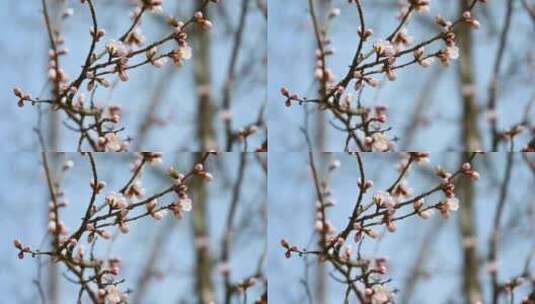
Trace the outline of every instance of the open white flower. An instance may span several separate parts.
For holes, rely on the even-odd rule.
[[[191,199],[187,198],[183,198],[178,201],[180,207],[182,211],[189,212],[192,210],[192,203]]]
[[[112,304],[116,304],[126,300],[127,298],[126,294],[123,293],[117,286],[111,285],[107,287],[106,288],[106,299],[108,303]]]
[[[372,148],[374,151],[383,152],[388,150],[389,148],[389,142],[385,135],[382,133],[375,133],[371,136],[372,140]]]
[[[185,47],[180,47],[179,50],[180,58],[183,59],[187,59],[185,60],[191,59],[192,55],[192,50],[190,46],[183,46]]]
[[[372,303],[375,304],[383,304],[389,302],[391,295],[391,294],[387,289],[380,285],[375,285],[373,288]]]
[[[451,45],[453,46],[448,46],[446,49],[447,54],[450,59],[454,59],[454,60],[459,58],[459,48],[455,45]]]
[[[109,133],[105,135],[105,142],[106,142],[105,146],[107,150],[116,152],[121,150],[122,148],[121,142],[117,134],[113,133]]]
[[[448,210],[455,211],[457,211],[459,207],[459,200],[455,197],[451,198],[448,198],[446,201],[446,205],[447,203]]]

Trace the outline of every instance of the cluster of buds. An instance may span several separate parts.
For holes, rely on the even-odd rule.
[[[127,224],[127,218],[128,212],[129,210],[125,208],[126,209],[120,209],[120,210],[117,216],[117,220],[118,228],[121,233],[125,234],[129,232],[129,228]]]
[[[417,164],[424,164],[429,162],[429,153],[427,152],[408,152],[410,158],[414,160]]]
[[[382,69],[385,74],[386,78],[390,81],[395,81],[397,77],[395,74],[394,69],[395,58],[391,57],[393,58],[386,58]]]
[[[366,191],[372,188],[374,184],[372,180],[367,180],[363,181],[359,179],[357,182],[357,185],[360,191],[363,191],[363,193],[368,192]]]
[[[345,241],[341,238],[338,239],[341,240],[337,243],[340,247],[341,246],[339,251],[338,258],[342,263],[348,263],[351,259],[353,253],[351,247],[345,245]]]
[[[442,179],[441,188],[441,189],[446,196],[447,197],[454,197],[455,195],[455,187],[452,181],[452,174],[446,171],[442,168],[440,166],[435,169],[435,175]]]
[[[316,231],[322,235],[331,235],[335,233],[335,229],[331,222],[326,218],[326,214],[327,208],[335,207],[335,202],[333,198],[331,198],[331,192],[328,187],[326,183],[322,183],[321,188],[322,188],[321,192],[322,200],[316,201],[315,227]]]
[[[381,123],[386,123],[387,119],[387,114],[386,114],[388,109],[386,106],[380,105],[381,106],[376,106],[372,109],[374,109],[374,115],[372,118],[373,120],[378,122]]]
[[[421,13],[428,12],[429,12],[430,8],[430,0],[409,0],[410,5],[414,8],[414,10]]]
[[[157,220],[161,220],[165,215],[167,210],[163,209],[158,210],[157,207],[158,203],[157,199],[151,199],[146,205],[147,212],[148,212],[151,217]]]
[[[106,108],[106,110],[105,114],[106,114],[105,118],[109,120],[110,122],[115,124],[119,123],[121,116],[121,107],[117,106],[113,105],[115,106],[110,106]]]
[[[69,232],[63,221],[57,218],[58,217],[59,209],[62,208],[67,207],[68,203],[64,200],[59,202],[50,201],[49,203],[48,222],[47,227],[49,232],[55,235],[65,235]],[[58,198],[63,195],[61,192],[57,194]]]
[[[461,171],[461,172],[471,180],[474,181],[478,180],[480,177],[479,173],[473,169],[472,165],[470,163],[466,162],[462,164]]]
[[[93,39],[97,42],[106,34],[105,30],[100,28],[94,29],[96,28],[92,27],[90,29],[90,34]]]
[[[378,57],[394,58],[396,55],[398,51],[396,47],[389,41],[387,40],[383,40],[379,39],[374,43],[373,47],[375,52]]]
[[[282,87],[280,90],[281,95],[285,97],[286,97],[285,104],[288,108],[289,107],[291,106],[293,101],[298,101],[300,105],[301,103],[302,105],[302,100],[299,96],[298,94],[291,94],[287,87]]]
[[[283,248],[286,249],[285,256],[286,258],[290,258],[293,252],[294,253],[302,254],[302,251],[296,246],[290,246],[289,242],[285,239],[281,239],[280,243]]]
[[[439,202],[436,206],[436,207],[439,211],[441,213],[442,217],[446,219],[449,218],[450,212],[453,211],[457,211],[459,207],[459,200],[455,197],[448,197],[445,201]]]
[[[184,182],[184,175],[180,174],[172,167],[167,173],[174,179],[174,190],[177,195],[177,201],[169,205],[169,208],[174,214],[177,219],[182,219],[183,212],[187,212],[191,211],[192,207],[192,202],[188,194],[188,186]]]
[[[197,11],[194,15],[195,22],[201,26],[204,30],[210,30],[213,26],[212,22],[204,17],[204,15],[201,11]]]
[[[126,197],[130,199],[137,199],[142,198],[145,194],[145,190],[142,186],[140,181],[138,179],[127,187],[124,192],[125,197]]]
[[[162,8],[163,0],[141,0],[143,7],[153,12],[161,12],[162,10]]]
[[[84,246],[80,245],[77,249],[75,255],[73,257],[74,261],[78,262],[79,263],[83,262],[85,254],[85,250]]]
[[[77,95],[76,99],[74,99],[74,95],[75,95],[77,91],[76,87],[72,86],[74,87],[71,87],[71,92],[70,92],[72,96],[71,100],[72,106],[76,111],[82,111],[84,107],[84,105],[86,98],[84,93],[81,93]],[[100,109],[100,107],[95,105],[94,104],[94,108],[98,110]]]
[[[379,257],[381,258],[375,258],[374,261],[374,266],[373,271],[375,272],[383,275],[387,273],[387,259],[385,258]]]
[[[117,72],[117,74],[120,80],[124,82],[128,81],[129,78],[127,73],[126,72],[126,71],[128,67],[128,58],[124,57],[120,57],[115,67],[115,72]]]
[[[107,271],[111,274],[115,276],[119,274],[120,270],[121,262],[120,258],[110,258],[107,262]]]
[[[471,26],[475,28],[479,28],[480,26],[480,22],[475,19],[470,11],[467,11],[463,12],[462,16],[465,22],[469,24]]]
[[[328,68],[324,64],[326,57],[334,54],[334,50],[330,48],[328,49],[323,49],[323,51],[320,49],[316,49],[315,55],[316,59],[315,69],[314,74],[315,79],[322,82],[328,83],[334,81],[335,77],[333,72]],[[324,41],[325,45],[329,43],[328,39],[327,41]]]
[[[158,68],[160,68],[164,66],[167,61],[167,60],[165,57],[161,56],[157,56],[158,49],[156,48],[158,47],[153,47],[148,50],[147,49],[146,56],[147,60],[154,66]]]
[[[370,29],[364,29],[360,27],[359,26],[357,33],[358,37],[363,41],[367,41],[369,37],[371,37],[373,35],[373,31]]]
[[[437,15],[434,19],[435,24],[436,24],[441,27],[441,28],[444,33],[450,32],[452,28],[453,24],[451,21],[444,19],[441,15]]]
[[[359,223],[354,223],[353,225],[353,229],[355,232],[354,238],[354,242],[357,243],[361,240],[362,240],[363,235],[365,235],[373,239],[377,239],[380,235],[375,231],[370,228],[362,227],[363,226]]]
[[[408,182],[404,179],[397,183],[392,190],[392,195],[397,198],[408,198],[412,195],[413,191],[413,189],[409,187]]]
[[[212,180],[213,178],[212,174],[206,171],[203,164],[201,163],[199,163],[194,166],[194,174],[202,178],[203,180],[208,182]]]
[[[384,213],[382,221],[383,221],[387,230],[392,233],[396,231],[396,228],[394,220],[394,216],[396,209],[394,208],[387,208]]]
[[[371,87],[375,87],[379,86],[380,82],[380,81],[374,78],[368,76],[364,76],[360,70],[355,70],[352,75],[355,80],[356,78],[356,81],[354,87],[355,91],[359,91],[363,86],[365,84]]]
[[[413,39],[408,32],[407,28],[402,28],[393,36],[392,41],[393,45],[395,46],[397,50],[402,50],[411,45],[413,41]]]
[[[419,65],[425,68],[429,67],[430,66],[434,63],[434,59],[435,60],[433,56],[425,56],[425,49],[424,47],[420,47],[413,52],[414,58]]]
[[[378,208],[385,209],[393,209],[397,207],[398,203],[395,197],[393,197],[390,193],[382,191],[379,191],[373,196],[372,201],[376,204]]]
[[[26,246],[27,247],[24,247],[21,241],[17,239],[13,241],[13,244],[15,248],[19,249],[18,257],[19,259],[23,259],[25,254],[27,253],[31,253],[32,252],[30,247]]]
[[[315,226],[316,231],[320,232],[319,233],[327,235],[328,234],[332,234],[336,231],[334,227],[330,221],[324,218],[324,213],[323,213],[318,210],[316,213]]]
[[[133,30],[128,33],[124,40],[127,45],[134,46],[141,46],[144,44],[145,40],[144,36],[142,35],[140,27],[136,26]]]
[[[459,55],[459,49],[456,45],[455,40],[455,35],[453,32],[449,32],[445,34],[445,36],[446,48],[441,49],[437,54],[437,57],[445,67],[449,66],[449,61],[458,59]]]
[[[105,88],[111,87],[110,86],[110,82],[106,79],[105,78],[96,76],[94,71],[87,71],[86,75],[85,75],[88,80],[86,87],[87,91],[90,92],[94,89],[97,83]]]
[[[104,239],[110,239],[111,235],[110,233],[104,230],[100,230],[96,229],[93,223],[89,223],[86,225],[86,229],[88,233],[87,240],[88,243],[92,243],[95,240],[96,236],[99,236],[103,238]]]
[[[432,208],[424,208],[424,200],[425,199],[421,198],[413,202],[413,207],[414,211],[420,218],[424,219],[428,219],[433,215],[434,211]]]
[[[191,47],[187,45],[183,46],[181,46],[175,49],[169,53],[169,56],[173,61],[177,67],[178,67],[182,66],[183,60],[187,60],[191,59],[192,53]]]
[[[18,99],[17,104],[19,107],[23,107],[25,101],[32,101],[32,105],[33,104],[33,100],[31,95],[29,94],[24,94],[24,93],[21,88],[17,87],[16,87],[12,89],[14,94]]]
[[[122,41],[110,40],[106,45],[105,47],[107,52],[111,58],[125,58],[129,56],[131,51],[130,50]]]
[[[105,200],[111,210],[115,209],[122,210],[127,208],[128,207],[128,203],[125,197],[122,193],[112,192],[106,196]]]
[[[55,51],[51,49],[48,54],[50,59],[48,66],[48,78],[50,81],[62,84],[69,80],[69,76],[67,74],[63,69],[58,67],[57,58],[62,55],[66,55],[69,51],[67,49],[63,49]]]
[[[160,152],[141,152],[136,159],[135,164],[138,160],[140,165],[141,161],[141,159],[143,159],[149,162],[149,164],[153,165],[160,164],[162,161],[162,153]]]

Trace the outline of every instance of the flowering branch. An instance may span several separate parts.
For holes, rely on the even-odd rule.
[[[397,230],[396,223],[411,217],[417,217],[428,220],[436,211],[445,219],[449,218],[451,213],[459,208],[459,202],[455,194],[455,183],[460,176],[466,176],[472,181],[479,179],[479,174],[473,167],[472,163],[477,154],[473,152],[466,162],[454,172],[450,173],[439,167],[435,171],[435,175],[441,179],[440,183],[428,190],[422,191],[418,194],[414,194],[412,189],[408,186],[407,177],[414,165],[426,163],[429,154],[421,152],[412,152],[405,154],[398,166],[399,173],[392,184],[385,191],[376,191],[371,200],[366,203],[365,196],[374,186],[372,181],[366,179],[364,162],[360,153],[354,153],[359,171],[357,185],[358,193],[353,210],[348,222],[340,232],[336,232],[334,226],[327,216],[328,208],[335,206],[334,199],[326,182],[319,177],[314,163],[313,154],[309,154],[311,172],[317,199],[316,212],[315,232],[319,234],[318,249],[310,250],[292,245],[285,239],[281,240],[281,244],[285,251],[285,255],[289,258],[294,254],[301,256],[308,255],[317,256],[319,260],[332,266],[336,273],[343,277],[332,276],[335,280],[346,285],[346,301],[352,294],[362,303],[387,303],[393,300],[393,293],[385,286],[390,280],[383,277],[387,272],[387,261],[383,258],[364,258],[361,249],[364,238],[375,239],[379,238],[379,233],[374,229],[378,226],[384,226],[388,232],[393,233]],[[432,203],[426,203],[430,196],[439,192],[443,193],[444,198]],[[358,249],[357,254],[352,253],[351,244],[348,244],[350,234],[354,234],[351,239]],[[333,161],[329,167],[329,172],[333,172],[341,164],[337,161]]]
[[[49,98],[35,98],[30,94],[25,93],[21,88],[15,87],[13,91],[18,100],[18,106],[23,107],[26,103],[48,105],[51,111],[62,111],[68,119],[64,124],[69,129],[79,133],[78,151],[82,151],[86,142],[93,151],[126,151],[131,138],[121,139],[117,134],[124,129],[115,127],[120,122],[121,108],[117,106],[111,106],[104,108],[96,105],[93,99],[96,89],[100,86],[106,88],[110,86],[109,80],[104,75],[116,74],[121,81],[125,82],[129,79],[127,71],[149,64],[157,68],[162,67],[168,60],[172,60],[178,68],[182,66],[184,61],[190,58],[192,53],[188,43],[188,35],[189,27],[195,25],[207,31],[213,27],[211,21],[205,18],[203,12],[210,3],[217,3],[219,0],[204,0],[195,14],[185,22],[170,17],[167,21],[173,31],[162,38],[142,47],[144,39],[140,31],[140,24],[144,13],[148,11],[157,12],[162,11],[162,0],[140,0],[132,16],[133,21],[128,30],[116,40],[111,39],[106,44],[104,49],[97,53],[97,45],[105,35],[104,29],[98,26],[96,9],[93,0],[82,0],[81,3],[88,6],[92,25],[90,29],[91,43],[80,72],[74,80],[69,82],[69,78],[66,73],[61,67],[59,59],[69,51],[65,48],[60,49],[60,45],[64,42],[58,31],[53,30],[47,8],[46,0],[42,0],[43,13],[50,42],[48,78],[54,86],[53,95]],[[159,52],[158,48],[173,40],[178,45],[168,52]],[[91,96],[88,106],[82,86],[86,82],[85,92]],[[128,64],[131,60],[139,58],[145,55],[145,59],[133,64]]]
[[[286,105],[310,103],[316,104],[319,110],[328,110],[342,127],[331,122],[334,128],[346,133],[345,151],[351,151],[356,149],[362,151],[389,151],[394,149],[393,139],[388,139],[385,134],[391,129],[383,127],[387,118],[386,114],[387,108],[383,106],[372,108],[364,106],[361,98],[363,90],[367,87],[375,87],[379,86],[379,81],[371,77],[376,74],[384,74],[388,80],[392,81],[396,79],[395,71],[416,64],[425,68],[429,66],[437,59],[445,66],[449,65],[450,60],[459,58],[459,50],[456,44],[454,30],[459,24],[467,24],[475,28],[479,27],[479,23],[471,13],[478,2],[487,2],[483,0],[473,0],[466,10],[458,20],[449,21],[437,15],[434,22],[441,27],[441,31],[432,37],[415,44],[407,31],[406,24],[410,19],[413,12],[425,12],[429,10],[429,0],[408,0],[400,12],[399,17],[400,21],[393,31],[383,40],[378,38],[369,51],[363,51],[365,44],[373,34],[372,30],[366,27],[365,18],[365,13],[360,0],[350,0],[349,4],[355,4],[359,26],[357,33],[359,38],[355,53],[346,73],[340,80],[336,81],[334,74],[327,66],[327,57],[333,55],[334,51],[330,48],[326,30],[321,28],[316,15],[313,0],[309,0],[308,5],[317,46],[316,57],[315,77],[319,85],[319,98],[302,97],[285,87],[281,88],[281,93],[285,100]],[[438,51],[426,54],[424,48],[439,40],[443,40],[446,46]],[[329,21],[340,14],[340,9],[334,9],[329,15]],[[349,85],[353,82],[353,90],[356,95],[356,104],[353,104],[353,94],[349,89]],[[400,60],[412,54],[413,58],[400,64],[396,63]],[[350,148],[352,141],[356,148]],[[374,66],[379,68],[371,70]]]
[[[101,259],[93,253],[95,244],[99,239],[108,240],[111,236],[106,227],[117,227],[121,233],[129,233],[128,223],[150,216],[156,220],[161,220],[167,212],[172,212],[178,220],[192,209],[192,202],[188,195],[190,182],[194,178],[199,178],[205,182],[210,181],[212,177],[210,173],[205,170],[205,162],[212,153],[205,153],[198,163],[185,174],[181,174],[174,167],[166,171],[172,185],[163,190],[140,200],[140,198],[145,197],[145,192],[141,185],[141,172],[146,164],[156,164],[161,161],[162,153],[148,152],[139,153],[133,163],[132,174],[125,186],[117,192],[109,192],[106,196],[102,205],[96,206],[97,197],[102,193],[106,186],[105,182],[99,179],[95,160],[92,153],[86,153],[90,163],[92,178],[90,183],[91,195],[86,209],[78,227],[70,235],[66,226],[61,219],[60,209],[68,206],[59,185],[54,179],[48,164],[47,154],[42,152],[43,164],[51,199],[49,214],[48,230],[54,238],[53,247],[48,251],[35,250],[28,246],[24,246],[21,240],[16,240],[12,243],[19,251],[18,256],[21,260],[28,254],[33,257],[42,256],[49,256],[51,260],[66,267],[75,278],[66,278],[80,286],[79,301],[85,293],[93,303],[126,303],[129,290],[123,291],[118,287],[124,280],[118,279],[121,263],[120,259],[116,258]],[[170,204],[160,204],[158,200],[171,193],[175,193],[175,197]],[[83,235],[87,237],[87,243],[92,248],[88,257],[85,251],[82,240]],[[137,210],[137,215],[128,216]],[[139,212],[141,208],[146,208],[145,212]]]

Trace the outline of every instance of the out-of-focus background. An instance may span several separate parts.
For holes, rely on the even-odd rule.
[[[123,290],[130,289],[134,291],[129,295],[130,303],[201,303],[197,285],[203,275],[203,286],[211,286],[217,303],[222,301],[224,290],[221,259],[222,237],[242,156],[245,160],[243,180],[238,188],[240,193],[230,246],[230,264],[231,282],[235,283],[258,272],[265,273],[266,233],[266,195],[265,154],[221,153],[208,159],[206,169],[213,174],[213,181],[202,186],[191,187],[190,193],[193,203],[193,210],[178,221],[171,213],[160,221],[147,217],[129,224],[130,232],[126,235],[118,232],[116,228],[108,230],[114,236],[108,241],[98,240],[95,249],[96,256],[102,258],[119,257],[123,260],[120,275],[126,281],[120,285]],[[35,280],[40,282],[49,303],[76,303],[78,287],[63,277],[70,274],[62,266],[52,271],[46,259],[32,259],[29,255],[20,261],[11,241],[18,239],[34,249],[47,249],[51,240],[46,231],[49,198],[40,153],[3,153],[0,165],[0,232],[0,290],[2,303],[39,303],[39,296]],[[87,157],[76,153],[58,154],[48,153],[50,160],[60,166],[67,160],[74,161],[74,167],[65,173],[56,172],[61,178],[60,183],[69,203],[69,207],[61,209],[60,214],[70,232],[78,226],[89,201],[91,170]],[[120,189],[131,175],[130,164],[134,158],[133,154],[96,153],[95,157],[99,178],[108,184],[96,200],[100,206],[106,194]],[[165,153],[162,164],[145,168],[141,181],[148,196],[169,187],[171,180],[162,173],[172,164],[181,172],[188,172],[199,155],[187,153]],[[249,299],[255,300],[264,292],[265,287],[260,278],[247,292]],[[176,195],[172,193],[159,200],[163,204],[171,203]],[[208,249],[208,256],[201,259],[199,253],[204,243]],[[196,270],[200,263],[205,263],[204,271]],[[55,302],[50,298],[53,293],[57,295]]]
[[[191,33],[189,41],[193,50],[193,57],[178,69],[171,63],[160,69],[148,65],[129,71],[129,81],[125,83],[119,81],[116,75],[108,78],[112,85],[111,89],[98,88],[95,101],[101,105],[122,105],[122,120],[118,127],[125,127],[120,136],[133,138],[130,150],[197,151],[202,149],[197,130],[203,128],[211,130],[209,136],[210,145],[226,150],[222,118],[230,116],[223,111],[223,87],[227,77],[242,5],[242,0],[228,0],[208,5],[207,16],[214,24],[213,29],[201,36]],[[34,97],[49,98],[51,89],[47,83],[48,41],[40,0],[24,1],[9,0],[0,2],[0,22],[4,33],[0,41],[1,59],[0,93],[1,103],[0,135],[3,143],[1,151],[24,151],[39,150],[37,138],[32,130],[37,125],[37,109],[28,105],[21,109],[17,108],[17,101],[12,92],[13,87],[18,86]],[[266,14],[264,1],[245,0],[248,7],[235,69],[236,78],[230,90],[230,113],[233,131],[256,122],[265,104],[266,62]],[[61,57],[61,64],[71,79],[78,75],[90,45],[89,29],[91,21],[87,5],[74,0],[47,0],[51,17],[59,27],[70,54]],[[110,39],[118,39],[132,23],[129,15],[139,1],[127,0],[96,0],[95,4],[99,27],[105,28],[106,34],[97,45],[97,50],[101,51]],[[145,36],[146,44],[160,39],[172,30],[165,22],[165,16],[171,15],[180,20],[190,19],[201,0],[164,0],[162,14],[145,13],[142,19],[141,31]],[[47,151],[76,151],[77,134],[61,124],[65,121],[64,115],[52,115],[47,112],[44,118],[43,126],[47,135]],[[250,150],[260,145],[267,136],[261,127],[257,134],[249,138]],[[202,108],[198,100],[200,95],[209,92],[209,104]],[[74,15],[64,20],[59,16],[67,9],[73,9]],[[147,122],[150,126],[147,131],[142,128]],[[203,109],[211,109],[207,114]]]
[[[384,278],[393,280],[385,285],[392,290],[399,289],[395,297],[396,303],[465,303],[464,280],[478,282],[484,303],[490,300],[490,278],[487,260],[492,224],[505,171],[507,153],[490,153],[478,156],[474,164],[482,178],[473,184],[457,185],[456,193],[460,200],[459,209],[446,221],[437,213],[427,221],[417,217],[397,222],[397,232],[390,234],[383,227],[374,229],[382,235],[379,240],[365,239],[361,252],[364,257],[385,257],[388,261],[388,273]],[[318,237],[314,232],[315,205],[317,200],[310,171],[307,153],[272,153],[270,157],[268,187],[269,215],[268,240],[269,254],[268,259],[269,299],[275,303],[309,303],[305,286],[309,288],[313,303],[343,303],[346,285],[337,282],[330,276],[338,274],[326,265],[320,270],[316,259],[311,254],[307,259],[294,255],[288,260],[284,255],[285,250],[280,246],[280,240],[285,237],[291,244],[310,250],[316,250]],[[509,187],[502,217],[498,253],[499,281],[503,282],[522,273],[528,256],[535,254],[535,202],[532,192],[535,182],[535,177],[524,161],[521,153],[515,153]],[[346,224],[357,197],[358,167],[354,156],[342,153],[322,154],[316,153],[315,157],[317,166],[322,169],[336,158],[342,164],[330,177],[328,181],[336,206],[327,210],[327,217],[339,232]],[[365,196],[363,202],[368,203],[376,191],[384,190],[399,176],[396,167],[400,155],[393,153],[362,153],[366,179],[374,181],[374,186]],[[431,174],[433,168],[439,165],[453,173],[459,166],[461,155],[457,153],[431,153],[429,165],[414,167],[409,176],[408,183],[415,195],[427,191],[441,182]],[[528,281],[515,292],[515,303],[534,290],[533,286]],[[476,255],[471,255],[464,246],[471,239],[475,240]],[[463,262],[470,260],[477,273],[468,274]],[[442,193],[425,200],[430,203],[443,197]],[[533,276],[535,265],[533,260],[529,268]],[[460,228],[461,217],[465,218],[463,232]],[[358,252],[354,243],[353,253]],[[473,198],[468,194],[473,191]],[[473,235],[467,234],[472,229]]]
[[[397,149],[416,151],[476,150],[459,148],[465,145],[461,122],[466,114],[477,123],[473,131],[480,134],[480,145],[482,150],[489,150],[490,140],[488,117],[486,110],[489,94],[489,86],[497,52],[499,39],[504,24],[507,1],[503,0],[477,6],[474,13],[481,24],[480,28],[472,31],[470,40],[472,54],[467,65],[473,77],[473,85],[459,81],[459,60],[453,61],[449,68],[443,68],[439,62],[426,69],[417,65],[395,71],[398,79],[390,83],[384,76],[376,77],[383,84],[378,88],[365,88],[362,100],[364,106],[384,105],[388,107],[388,121],[384,127],[392,127],[388,138],[398,137]],[[307,1],[270,0],[269,5],[268,50],[269,57],[268,84],[270,142],[274,151],[297,151],[306,149],[305,139],[300,129],[303,125],[303,107],[296,105],[286,108],[279,90],[284,86],[303,97],[317,98],[317,84],[313,79],[316,43]],[[513,1],[511,23],[498,82],[497,97],[498,126],[503,129],[520,122],[525,114],[533,120],[535,109],[526,114],[526,105],[534,98],[534,45],[535,23],[523,6],[521,1]],[[342,13],[329,24],[328,36],[335,54],[327,57],[327,66],[332,69],[338,81],[346,73],[358,43],[357,29],[359,24],[354,3],[340,0],[314,0],[319,20],[324,24],[325,16],[334,8],[339,8]],[[375,41],[388,35],[399,23],[396,14],[398,10],[398,1],[386,0],[362,1],[366,26],[375,32],[365,45],[365,52],[369,51]],[[415,43],[428,39],[439,31],[432,21],[436,14],[455,21],[459,15],[459,3],[466,0],[452,1],[431,1],[430,13],[415,13],[407,28]],[[314,148],[324,151],[343,151],[345,135],[328,124],[333,116],[323,112],[323,118],[315,112],[310,119]],[[460,96],[462,90],[475,90],[475,113],[466,113],[462,106],[467,102]],[[516,151],[531,138],[525,131],[523,137],[517,141]],[[425,49],[430,52],[442,47],[443,41]],[[467,56],[461,47],[460,57]]]

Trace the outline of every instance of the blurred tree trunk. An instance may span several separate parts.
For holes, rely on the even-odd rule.
[[[194,207],[192,211],[193,238],[196,261],[195,272],[196,274],[195,281],[196,279],[195,288],[199,303],[204,304],[213,303],[214,299],[214,294],[212,278],[212,260],[209,245],[209,230],[208,223],[207,202],[208,192],[203,182],[201,182],[197,179],[192,183],[191,190],[194,195],[192,198],[194,201]],[[197,153],[196,158],[198,161],[203,156],[199,153]]]
[[[314,298],[318,304],[322,304],[327,303],[327,294],[326,290],[327,280],[327,270],[324,262],[318,261],[315,276]],[[315,146],[318,151],[325,151],[326,147],[326,115],[325,111],[318,111],[316,116],[315,129],[315,138],[316,142]],[[327,18],[326,18],[329,12],[330,6],[330,0],[319,0],[319,12],[320,24],[326,24]],[[318,160],[318,166],[321,176],[324,176],[327,160],[327,158],[321,157]],[[315,53],[315,46],[313,49],[313,59],[314,65],[316,60]],[[321,100],[325,96],[319,96]],[[313,217],[315,217],[315,209],[314,209]],[[317,91],[321,94],[321,90]]]
[[[462,125],[461,136],[463,148],[464,151],[476,151],[481,149],[480,140],[480,132],[477,125],[478,115],[478,109],[475,97],[475,93],[473,45],[472,29],[467,25],[461,24],[457,33],[457,41],[460,52],[458,70],[459,85],[463,111],[461,125]],[[460,0],[460,15],[464,12],[472,0]]]
[[[46,137],[45,145],[44,149],[47,151],[58,151],[60,119],[58,111],[49,111],[46,116]],[[59,271],[56,263],[51,262],[46,269],[46,285],[47,303],[52,304],[56,304],[60,303],[59,296]],[[52,28],[59,28],[60,24],[57,17],[61,13],[62,5],[59,1],[52,1],[49,9],[51,16]],[[53,174],[55,173],[59,163],[59,159],[57,154],[53,153],[49,159]],[[45,59],[45,75],[48,71],[48,61],[49,59],[48,52],[50,48],[48,39],[45,43],[46,47],[44,54],[46,54]],[[48,205],[49,201],[47,199],[44,210],[45,223],[48,223],[49,209]],[[60,93],[55,90],[54,85],[51,85],[51,96],[55,101]]]
[[[196,85],[197,101],[197,135],[201,151],[215,150],[215,138],[214,129],[212,124],[214,116],[214,105],[212,104],[210,71],[211,73],[210,58],[210,39],[209,32],[203,30],[199,27],[195,27],[193,34],[195,52],[193,57],[194,75]],[[196,0],[201,4],[202,0]],[[207,11],[205,15],[209,15]]]
[[[46,284],[47,304],[57,304],[61,303],[59,297],[59,270],[57,264],[50,260],[47,268],[46,269]],[[50,153],[49,158],[51,173],[54,180],[56,180],[57,172],[58,165],[60,161],[58,153]],[[49,207],[49,203],[51,200],[51,198],[47,188],[46,196],[47,198],[44,205],[45,225],[48,223],[50,210]],[[50,239],[50,245],[52,249],[54,245],[54,239],[52,236]]]
[[[462,150],[467,152],[462,154],[461,158],[461,162],[465,162],[468,156],[468,151],[475,151],[480,149],[480,134],[478,128],[477,121],[478,111],[475,97],[473,45],[472,31],[469,26],[462,24],[457,32],[457,40],[460,50],[458,73],[459,85],[463,112],[462,113],[461,132]],[[464,296],[464,302],[468,304],[472,304],[482,300],[481,290],[481,286],[478,275],[479,269],[477,254],[475,230],[475,190],[473,184],[463,177],[458,180],[457,186],[458,190],[458,197],[461,203],[459,215],[460,241],[463,252],[462,277],[463,275],[462,288]],[[462,14],[468,6],[471,0],[460,0],[459,10],[459,14]]]
[[[211,97],[210,62],[210,42],[209,33],[196,26],[193,34],[195,55],[193,55],[194,73],[194,77],[196,85],[197,99],[197,138],[199,142],[201,151],[211,150],[215,148],[214,130],[212,125],[214,113]],[[208,219],[207,208],[206,203],[208,195],[206,188],[202,182],[196,182],[191,186],[195,206],[192,210],[192,221],[194,237],[194,246],[196,261],[196,278],[195,288],[199,303],[206,304],[214,301],[214,294],[212,278],[212,263],[210,251],[208,243],[209,238]],[[199,154],[196,156],[198,160],[203,156]],[[199,6],[203,1],[197,0]],[[208,17],[208,11],[204,14]]]

